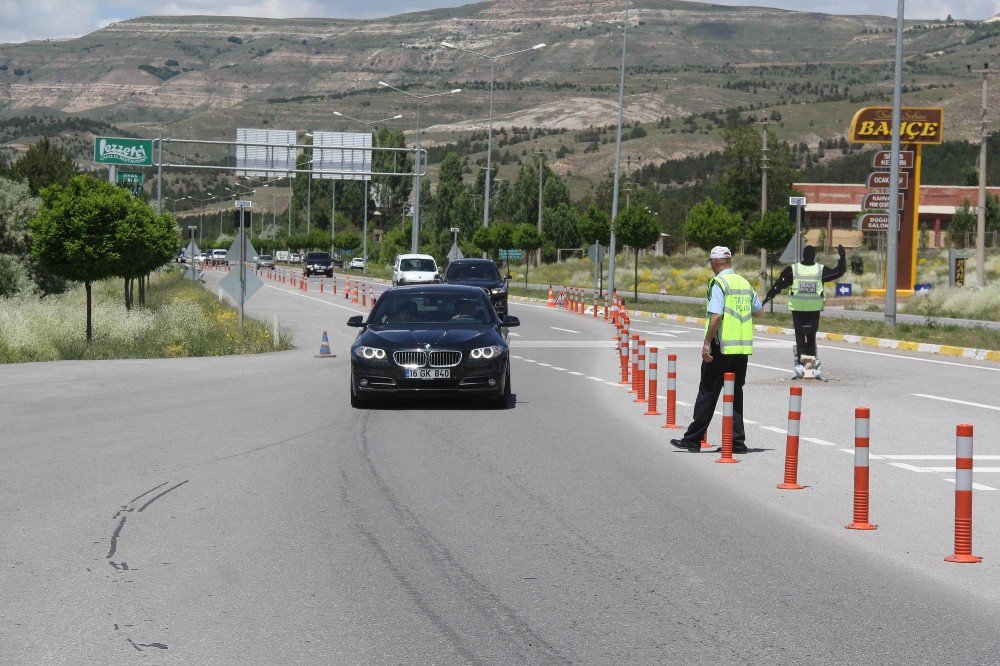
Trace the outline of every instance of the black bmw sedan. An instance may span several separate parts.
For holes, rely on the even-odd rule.
[[[444,277],[444,281],[449,284],[473,286],[478,287],[487,292],[496,311],[501,316],[506,315],[508,311],[507,306],[508,301],[507,284],[493,260],[477,258],[456,259],[448,264]]]
[[[450,285],[421,285],[390,288],[379,297],[366,323],[361,316],[349,318],[348,325],[362,329],[351,347],[351,402],[353,407],[363,407],[374,398],[403,394],[424,394],[447,393],[487,398],[498,407],[507,406],[511,393],[508,336],[508,328],[520,325],[516,316],[498,316],[482,288]]]

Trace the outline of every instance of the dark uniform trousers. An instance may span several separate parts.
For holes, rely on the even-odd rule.
[[[817,356],[816,341],[816,335],[818,331],[821,311],[793,311],[792,317],[796,340],[797,351],[798,355]]]
[[[743,414],[743,388],[745,383],[749,356],[741,354],[735,355],[722,355],[717,341],[713,340],[711,345],[712,363],[702,362],[699,389],[694,407],[692,422],[682,440],[689,444],[700,443],[712,420],[719,398],[724,386],[724,374],[730,372],[735,373],[735,381],[733,411],[733,441],[736,446],[745,444],[745,432]]]

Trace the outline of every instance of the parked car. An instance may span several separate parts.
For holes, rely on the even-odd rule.
[[[367,320],[361,315],[348,319],[348,325],[361,329],[351,348],[351,405],[356,408],[365,407],[374,399],[421,394],[476,397],[488,400],[498,408],[508,408],[511,395],[508,329],[519,325],[519,319],[511,316],[498,316],[482,289],[448,284],[392,287],[380,296]]]
[[[313,275],[323,275],[329,277],[333,277],[333,259],[330,253],[326,252],[310,252],[305,256],[303,275],[307,278]]]
[[[355,257],[350,260],[349,268],[352,270],[365,270],[365,260],[361,257]]]
[[[392,282],[393,286],[439,283],[441,279],[435,259],[431,255],[421,254],[399,254],[394,260]]]
[[[258,256],[257,267],[259,269],[271,269],[275,268],[275,262],[272,256],[267,254]]]
[[[477,258],[466,258],[456,260],[449,263],[445,272],[444,281],[449,284],[472,286],[478,287],[486,291],[499,316],[508,314],[508,303],[507,278],[502,277],[500,270],[492,260]]]

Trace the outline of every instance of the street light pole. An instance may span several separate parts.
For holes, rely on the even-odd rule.
[[[986,285],[985,266],[985,238],[986,216],[986,167],[988,134],[987,129],[988,101],[988,85],[989,63],[984,63],[983,69],[976,72],[982,74],[982,96],[981,119],[980,146],[978,170],[978,195],[976,269],[977,286],[981,288]]]
[[[896,43],[893,94],[891,156],[888,222],[888,233],[885,303],[885,324],[891,327],[896,326],[896,312],[899,216],[898,204],[899,178],[901,99],[904,18],[904,0],[898,0],[896,27]]]
[[[422,100],[443,95],[454,94],[461,92],[460,88],[438,93],[423,95],[417,95],[390,85],[383,81],[378,81],[379,85],[408,96],[416,101],[416,119],[415,156],[415,182],[414,207],[412,219],[411,244],[411,253],[417,253],[419,241],[420,190],[420,176],[421,166],[420,143],[420,105]]]
[[[492,56],[476,51],[456,46],[449,42],[445,41],[440,44],[446,48],[460,51],[490,60],[491,69],[489,97],[487,159],[485,183],[483,227],[489,227],[491,192],[491,166],[494,105],[495,73],[495,66],[498,59],[518,54],[545,48],[546,44],[542,43],[528,48]],[[486,258],[486,252],[482,256]]]
[[[630,1],[626,0],[622,53],[620,73],[619,108],[618,113],[613,195],[612,201],[611,222],[609,250],[608,289],[609,293],[615,293],[615,269],[616,237],[614,227],[618,211],[619,185],[621,170],[622,131],[623,119],[625,70],[627,53],[627,32]]]

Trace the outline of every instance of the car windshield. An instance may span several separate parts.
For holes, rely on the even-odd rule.
[[[312,252],[308,254],[306,260],[310,262],[324,262],[331,261],[331,254],[324,252]]]
[[[493,319],[483,299],[477,295],[463,293],[387,292],[379,299],[370,321],[371,325],[399,326],[456,324],[461,325],[492,325]]]
[[[416,258],[407,258],[400,261],[400,271],[436,272],[436,267],[435,263],[432,259]]]
[[[260,255],[259,259],[262,261],[270,261],[272,260],[272,256],[270,255]]]
[[[445,280],[465,280],[496,281],[500,281],[500,274],[498,269],[495,264],[483,262],[477,263],[454,263],[448,266]]]

